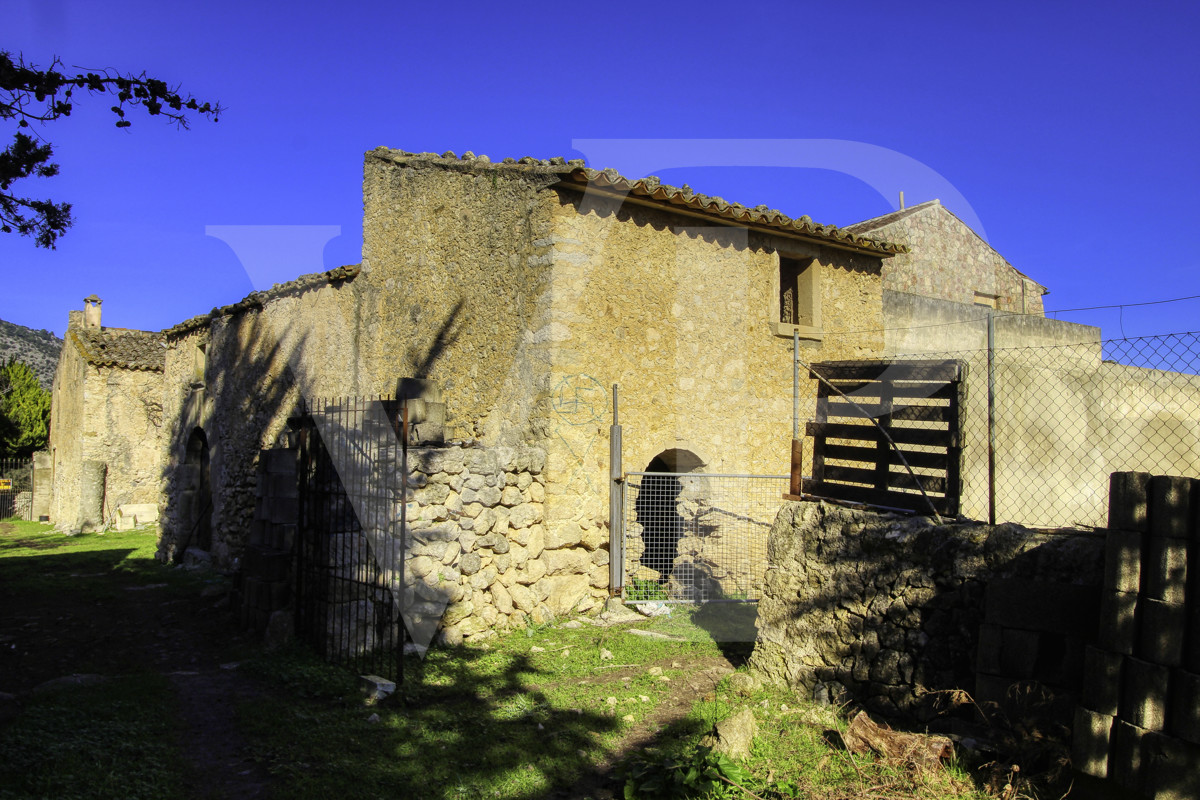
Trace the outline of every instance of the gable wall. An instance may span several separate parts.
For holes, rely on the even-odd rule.
[[[972,305],[975,301],[975,292],[998,296],[998,309],[1020,313],[1043,314],[1042,289],[1035,282],[1023,276],[967,226],[938,204],[913,213],[891,223],[870,230],[865,235],[908,245],[910,252],[893,257],[886,262],[884,273],[884,289]]]

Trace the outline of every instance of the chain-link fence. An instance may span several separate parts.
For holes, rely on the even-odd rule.
[[[697,602],[758,600],[765,572],[767,535],[788,489],[788,476],[638,472],[625,475],[625,598],[630,601],[674,601]]]
[[[961,513],[969,518],[1013,522],[1042,527],[1105,526],[1109,474],[1118,471],[1140,471],[1200,478],[1200,332],[1062,345],[1011,347],[955,352],[912,352],[910,357],[958,359],[965,365],[966,392],[961,415],[962,473]]]

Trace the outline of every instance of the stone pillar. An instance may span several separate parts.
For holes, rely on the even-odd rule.
[[[104,529],[104,502],[107,465],[103,461],[87,460],[82,463],[80,493],[80,530],[89,531]]]
[[[53,490],[52,483],[52,458],[50,453],[46,451],[40,451],[33,454],[33,499],[31,513],[31,519],[36,521],[43,517],[49,517]]]

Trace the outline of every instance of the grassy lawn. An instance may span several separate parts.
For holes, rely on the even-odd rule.
[[[588,797],[891,798],[981,798],[960,768],[923,772],[853,754],[831,744],[846,723],[835,709],[805,703],[785,688],[731,688],[729,662],[744,663],[752,634],[753,606],[731,604],[698,609],[675,605],[670,615],[607,628],[580,621],[525,629],[492,639],[485,645],[431,650],[424,659],[409,656],[398,693],[378,703],[364,698],[356,676],[325,664],[299,646],[267,654],[256,649],[236,653],[239,680],[258,687],[237,702],[234,723],[252,763],[269,776],[271,796],[283,798],[501,798]],[[102,638],[93,652],[70,653],[67,668],[46,678],[94,669],[108,679],[95,685],[67,685],[23,695],[20,714],[0,724],[0,798],[182,798],[210,795],[185,758],[188,745],[177,686],[155,665],[115,656]],[[44,628],[62,637],[81,607],[110,610],[100,623],[139,629],[139,609],[161,609],[199,592],[213,580],[155,563],[153,534],[138,532],[63,536],[38,523],[0,524],[0,650],[20,640],[25,622],[40,607]],[[759,727],[751,758],[740,765],[715,756],[699,743],[717,721],[748,707]],[[633,635],[631,627],[659,636]]]
[[[135,663],[115,661],[129,671],[116,675],[104,669],[106,680],[95,684],[49,686],[21,698],[22,712],[7,725],[0,724],[0,798],[167,798],[188,796],[184,789],[188,777],[180,759],[174,710],[175,698],[166,678]],[[117,600],[144,586],[157,583],[165,592],[195,592],[196,578],[164,568],[153,560],[155,534],[141,531],[67,537],[45,524],[9,520],[0,524],[0,619],[6,623],[0,632],[38,624],[37,638],[60,639],[70,667],[42,675],[46,681],[99,668],[89,654],[72,646],[69,633],[79,605],[97,606]],[[9,666],[18,657],[18,636],[0,634],[0,650],[5,650],[0,665]],[[11,669],[0,670],[0,680],[12,680]],[[106,663],[114,663],[113,653],[104,653]],[[50,619],[55,625],[47,627],[36,620]],[[10,688],[0,682],[0,692]]]
[[[621,778],[614,790],[620,798],[627,783],[634,797],[888,798],[977,798],[972,782],[961,768],[927,774],[849,754],[828,741],[845,723],[836,710],[799,701],[790,690],[768,687],[741,694],[729,688],[729,679],[711,677],[697,666],[722,662],[726,654],[688,607],[677,607],[672,615],[633,626],[684,639],[651,639],[629,634],[624,628],[550,626],[509,634],[484,646],[431,651],[425,660],[411,659],[397,694],[377,704],[362,700],[353,677],[316,663],[299,650],[263,657],[242,667],[290,691],[290,697],[258,700],[241,708],[242,720],[287,797],[519,798],[615,796],[587,777],[599,765],[614,766]],[[718,721],[745,708],[751,708],[760,728],[750,762],[740,766],[713,757],[698,742]]]

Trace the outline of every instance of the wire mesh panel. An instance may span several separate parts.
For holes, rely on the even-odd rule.
[[[297,547],[297,632],[329,660],[357,671],[398,679],[404,632],[395,589],[400,579],[393,573],[399,554],[399,519],[395,512],[403,488],[399,441],[390,426],[398,418],[399,404],[393,400],[356,399],[331,401],[316,400],[306,407],[303,419],[304,441],[302,456],[300,535]]]
[[[788,487],[788,476],[763,476],[695,473],[661,473],[639,472],[625,475],[625,599],[632,602],[657,600],[686,602],[751,601],[759,599],[765,572],[767,536]]]

